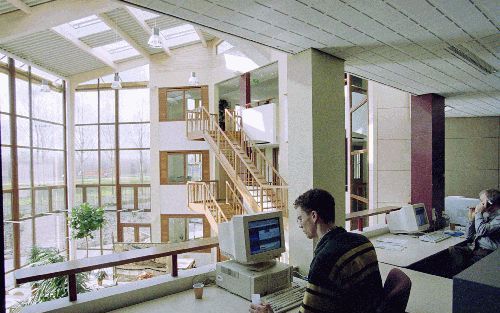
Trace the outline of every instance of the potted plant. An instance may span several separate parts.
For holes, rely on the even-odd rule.
[[[81,239],[85,237],[86,243],[86,255],[88,258],[88,238],[94,239],[92,232],[98,230],[104,225],[105,221],[104,216],[104,212],[103,208],[93,206],[87,203],[82,204],[73,208],[69,219],[70,225],[72,229],[72,234],[73,238]]]
[[[108,278],[108,275],[106,271],[102,270],[98,270],[94,275],[97,280],[97,282],[98,286],[102,286],[102,283],[104,279]]]

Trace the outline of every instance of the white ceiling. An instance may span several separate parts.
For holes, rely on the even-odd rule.
[[[244,0],[127,0],[120,1],[189,21],[209,29],[213,29],[287,52],[296,53],[311,47],[316,48],[345,60],[345,68],[347,72],[415,94],[437,93],[446,97],[446,105],[453,107],[445,116],[500,116],[500,73],[486,74],[444,49],[450,46],[460,44],[495,69],[500,71],[500,6],[497,0],[420,0],[416,1],[380,0],[260,0],[256,1]]]

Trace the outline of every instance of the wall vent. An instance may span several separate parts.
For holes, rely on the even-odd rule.
[[[445,49],[452,54],[475,68],[481,72],[486,75],[495,73],[498,71],[494,67],[489,64],[461,45],[453,45],[455,46],[450,46]]]

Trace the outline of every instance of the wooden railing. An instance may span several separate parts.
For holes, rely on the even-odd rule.
[[[232,184],[227,181],[226,182],[226,204],[230,204],[234,211],[234,215],[240,215],[245,214],[245,209],[242,202],[241,202],[239,194]]]
[[[70,301],[77,301],[77,291],[76,274],[84,272],[136,262],[144,261],[156,258],[170,256],[172,257],[172,270],[171,274],[174,278],[178,276],[177,260],[177,255],[194,251],[218,247],[218,238],[214,237],[176,243],[172,243],[165,247],[156,247],[129,251],[69,261],[34,267],[19,269],[14,272],[16,284],[21,284],[46,279],[68,275],[68,292]]]
[[[267,209],[272,209],[283,210],[283,214],[287,217],[288,187],[277,171],[273,168],[271,163],[267,161],[263,153],[256,148],[251,142],[245,143],[241,146],[243,138],[248,141],[249,137],[241,131],[240,127],[235,118],[226,120],[226,129],[228,129],[228,134],[219,127],[218,115],[209,113],[205,108],[201,107],[201,110],[189,111],[186,116],[187,120],[187,132],[203,132],[205,138],[216,154],[220,162],[237,188],[250,205],[251,209],[257,212]],[[277,178],[278,184],[272,184],[273,176]],[[256,150],[250,154],[256,157],[250,157],[248,151]]]
[[[217,201],[217,199],[213,192],[211,191],[210,184],[203,182],[187,182],[188,194],[188,207],[190,203],[198,203],[202,204],[205,211],[205,215],[210,223],[213,227],[212,228],[217,232],[216,224],[229,221],[229,219],[225,214]]]

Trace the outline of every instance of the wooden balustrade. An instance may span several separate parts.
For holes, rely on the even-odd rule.
[[[188,194],[188,207],[190,203],[202,203],[206,215],[210,222],[220,223],[225,222],[229,220],[225,214],[217,201],[217,199],[211,189],[210,184],[203,182],[187,182]],[[211,216],[215,221],[210,221]]]
[[[89,271],[136,262],[144,261],[156,258],[168,256],[172,256],[172,270],[171,275],[174,277],[178,276],[177,261],[177,255],[194,251],[218,247],[218,238],[212,237],[177,243],[171,243],[164,247],[156,247],[134,250],[123,252],[63,262],[40,266],[19,269],[14,272],[16,284],[19,284],[68,275],[68,292],[70,301],[77,301],[76,274]]]
[[[241,117],[233,116],[230,111],[225,111],[226,119],[226,132],[219,127],[218,115],[209,113],[205,108],[202,107],[194,111],[189,111],[187,115],[187,132],[197,133],[202,132],[224,167],[235,184],[238,190],[242,193],[246,190],[247,194],[245,197],[255,211],[261,211],[265,209],[274,209],[283,210],[284,215],[287,216],[288,192],[288,187],[283,179],[262,152],[257,148],[246,134],[241,130]],[[222,155],[225,160],[220,159]],[[274,180],[278,184],[273,184]]]

